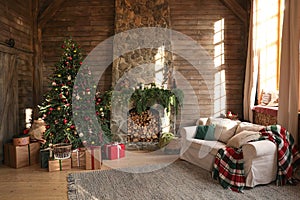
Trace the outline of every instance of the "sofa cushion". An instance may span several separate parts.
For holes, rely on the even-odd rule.
[[[216,140],[218,140],[225,143],[226,144],[230,138],[234,135],[237,127],[239,123],[239,121],[229,120],[231,119],[217,118],[209,118],[207,122],[207,125],[215,125],[215,133],[214,135]]]
[[[235,148],[239,148],[243,145],[251,141],[258,140],[261,136],[260,132],[250,131],[245,130],[235,135],[227,141],[227,146]]]
[[[265,126],[260,125],[247,122],[243,122],[239,123],[239,124],[237,128],[236,133],[237,134],[245,130],[250,131],[258,132],[263,128],[265,128]]]
[[[208,140],[215,140],[214,134],[215,130],[215,125],[199,125],[196,130],[195,139]]]
[[[215,156],[220,148],[223,148],[227,145],[222,142],[218,141],[198,140],[200,139],[191,139],[190,142],[191,148],[197,149],[199,150],[199,154],[201,154],[201,155],[209,153]]]

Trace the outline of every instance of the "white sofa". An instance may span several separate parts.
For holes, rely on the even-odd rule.
[[[212,172],[215,157],[219,149],[225,147],[230,138],[244,131],[259,131],[262,127],[262,126],[244,122],[235,121],[227,119],[210,119],[207,123],[207,118],[203,118],[197,121],[197,125],[215,124],[216,128],[215,129],[216,141],[203,140],[194,138],[196,133],[197,126],[182,127],[181,132],[181,145],[180,158],[194,164],[199,166],[204,169]],[[277,169],[277,147],[273,142],[266,140],[259,140],[261,141],[249,142],[242,145],[244,161],[244,167],[246,178],[246,187],[253,187],[257,185],[270,183],[276,179]]]

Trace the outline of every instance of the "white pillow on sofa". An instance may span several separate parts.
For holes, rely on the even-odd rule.
[[[266,127],[265,126],[251,123],[247,122],[243,122],[239,123],[239,124],[237,128],[236,133],[237,134],[245,130],[250,131],[258,132],[262,129]]]
[[[225,143],[227,143],[230,138],[234,135],[237,127],[239,123],[239,121],[236,121],[225,118],[209,118],[206,125],[210,125],[214,124],[216,126],[214,135],[215,139]]]
[[[249,142],[254,140],[258,140],[259,139],[261,135],[260,132],[250,131],[245,130],[235,135],[227,141],[227,146],[235,148],[239,148],[243,145]]]

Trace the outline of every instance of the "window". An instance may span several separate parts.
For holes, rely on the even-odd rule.
[[[214,66],[217,70],[217,72],[214,77],[215,82],[214,83],[214,117],[218,117],[219,116],[226,113],[226,93],[225,88],[226,90],[225,79],[225,70],[221,68],[223,66],[225,62],[224,53],[225,52],[224,45],[224,18],[222,18],[214,23]]]
[[[258,68],[258,86],[257,84],[258,99],[260,99],[261,91],[273,92],[278,90],[279,85],[280,61],[281,40],[282,26],[283,20],[284,0],[253,0],[253,39],[254,63]]]

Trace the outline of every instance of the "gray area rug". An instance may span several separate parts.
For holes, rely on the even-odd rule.
[[[144,173],[134,173],[115,170],[109,170],[85,172],[75,173],[69,174],[68,181],[68,198],[71,200],[95,199],[104,200],[179,200],[218,199],[265,199],[300,199],[300,182],[297,186],[287,185],[279,187],[273,183],[249,189],[245,189],[243,193],[237,193],[222,188],[217,181],[212,179],[211,173],[185,161],[178,160],[172,164],[152,172]],[[140,172],[146,168],[146,171],[151,171],[151,167],[157,168],[157,165],[151,166],[129,168],[134,172]]]

